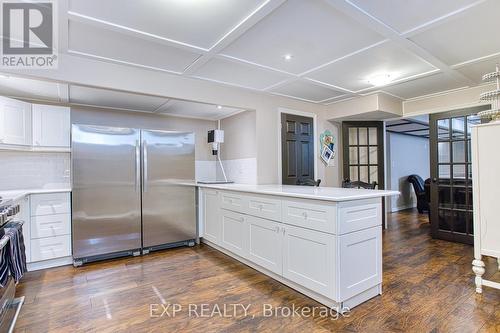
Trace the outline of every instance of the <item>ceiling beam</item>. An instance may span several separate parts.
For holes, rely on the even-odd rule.
[[[465,85],[474,85],[473,81],[459,72],[454,70],[449,66],[426,50],[409,39],[406,38],[395,30],[350,1],[351,0],[326,0],[331,6],[352,18],[361,24],[377,32],[386,38],[394,42],[408,51],[414,54],[441,71],[450,75],[457,80]]]
[[[205,53],[201,56],[184,71],[184,75],[188,75],[193,74],[196,70],[209,61],[213,57],[228,46],[256,24],[263,19],[277,8],[283,4],[287,0],[267,0],[245,18],[230,31],[219,40]]]

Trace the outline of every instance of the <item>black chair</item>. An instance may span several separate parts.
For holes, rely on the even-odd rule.
[[[419,176],[414,174],[415,175],[412,175],[408,176],[407,181],[411,183],[415,192],[417,199],[417,209],[419,213],[424,213],[424,211],[430,212],[429,211],[428,191],[426,194],[426,192],[423,179]]]
[[[320,183],[321,183],[321,179],[316,180],[310,179],[298,179],[296,183],[296,185],[307,186],[312,186],[319,187]]]
[[[376,189],[377,185],[377,182],[374,181],[373,183],[368,183],[360,181],[351,181],[347,179],[342,182],[342,187],[345,188],[349,188],[368,189]]]

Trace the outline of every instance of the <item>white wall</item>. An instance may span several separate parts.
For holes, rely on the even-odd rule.
[[[0,190],[33,189],[60,187],[70,187],[70,153],[45,153],[0,151]]]
[[[386,144],[388,164],[387,171],[388,172],[387,179],[389,180],[388,189],[400,191],[401,195],[391,197],[389,204],[388,211],[396,211],[413,207],[416,207],[417,202],[415,194],[411,184],[407,181],[407,177],[412,174],[417,174],[421,176],[424,181],[430,177],[430,164],[429,141],[428,139],[387,132],[387,139]]]

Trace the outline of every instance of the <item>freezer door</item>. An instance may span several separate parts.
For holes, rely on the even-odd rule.
[[[178,184],[187,181],[194,181],[195,175],[195,160],[194,133],[182,132],[146,131],[142,130],[143,179],[142,184],[143,246],[147,248],[196,238],[195,187]]]
[[[134,129],[79,125],[72,125],[72,170],[73,180],[72,203],[72,224],[73,258],[82,258],[141,248],[141,235],[140,138],[140,131]]]

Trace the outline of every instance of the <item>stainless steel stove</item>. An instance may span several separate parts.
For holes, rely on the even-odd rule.
[[[13,332],[15,324],[22,305],[24,302],[24,296],[15,299],[15,283],[13,278],[9,277],[6,284],[4,286],[0,286],[0,332]],[[0,251],[6,246],[8,246],[8,236],[5,235],[4,226],[9,222],[15,220],[16,222],[23,223],[22,221],[17,221],[15,216],[20,213],[20,206],[16,204],[10,199],[5,199],[0,197]]]

